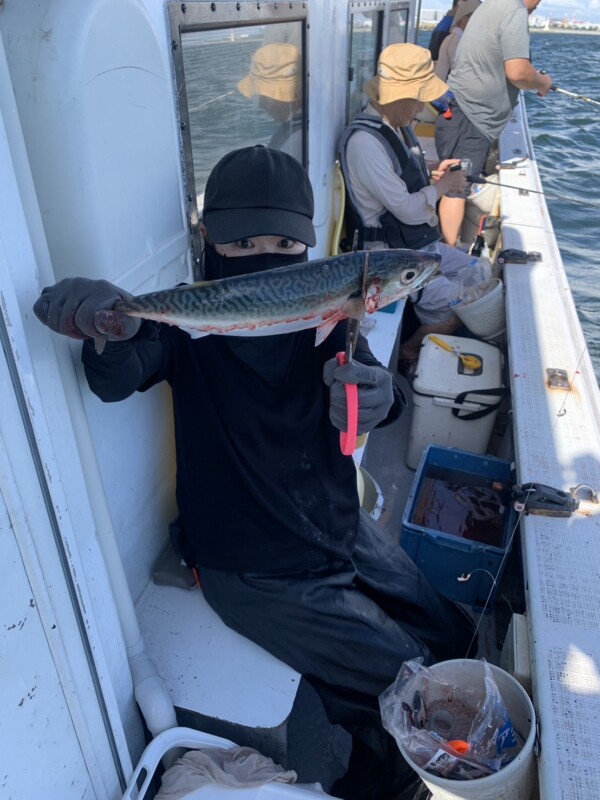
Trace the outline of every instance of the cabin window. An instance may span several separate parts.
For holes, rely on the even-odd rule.
[[[388,34],[388,44],[406,43],[408,35],[408,27],[409,7],[402,7],[400,8],[393,8],[390,10]]]
[[[346,116],[347,121],[351,120],[361,109],[365,105],[366,97],[362,90],[364,83],[376,74],[378,56],[382,48],[384,5],[377,3],[362,2],[350,5],[350,37],[348,82]]]
[[[179,2],[169,4],[171,43],[177,86],[177,97],[183,149],[187,200],[195,260],[198,264],[202,243],[197,229],[202,210],[204,190],[209,173],[220,158],[232,150],[261,143],[288,152],[307,166],[306,3],[288,2],[284,4]]]

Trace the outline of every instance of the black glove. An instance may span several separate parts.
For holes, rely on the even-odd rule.
[[[358,420],[357,433],[362,434],[370,431],[386,418],[394,402],[393,384],[392,375],[381,366],[368,366],[355,361],[339,366],[335,357],[324,363],[323,376],[324,381],[330,388],[330,407],[329,414],[332,424],[341,431],[345,431],[347,424],[347,408],[345,383],[358,384]]]
[[[132,295],[104,280],[92,280],[85,278],[67,278],[52,286],[44,288],[41,295],[33,306],[34,312],[40,321],[54,331],[76,339],[95,338],[98,351],[102,351],[98,346],[107,341],[117,341],[131,339],[139,329],[142,320],[111,310],[117,301],[129,299]]]

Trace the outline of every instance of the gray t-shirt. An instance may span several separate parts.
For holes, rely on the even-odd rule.
[[[507,80],[504,70],[504,61],[519,58],[529,59],[528,11],[521,0],[485,0],[471,18],[460,41],[448,83],[457,100],[460,107],[470,121],[490,140],[497,138],[510,118],[512,110],[517,101],[519,90]]]

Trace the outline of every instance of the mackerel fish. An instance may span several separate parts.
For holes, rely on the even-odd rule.
[[[138,296],[115,304],[114,311],[179,327],[194,337],[209,335],[263,336],[317,328],[315,346],[323,342],[339,321],[348,318],[358,319],[410,294],[425,285],[437,272],[441,258],[438,254],[399,249],[352,252],[336,256],[213,281],[201,282]]]

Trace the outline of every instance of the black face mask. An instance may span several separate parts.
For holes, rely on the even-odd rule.
[[[218,254],[213,246],[205,241],[204,256],[204,280],[213,280],[264,271],[283,266],[306,262],[308,258],[307,250],[301,254],[291,255],[275,253],[265,253],[258,255],[235,257],[229,257]]]

